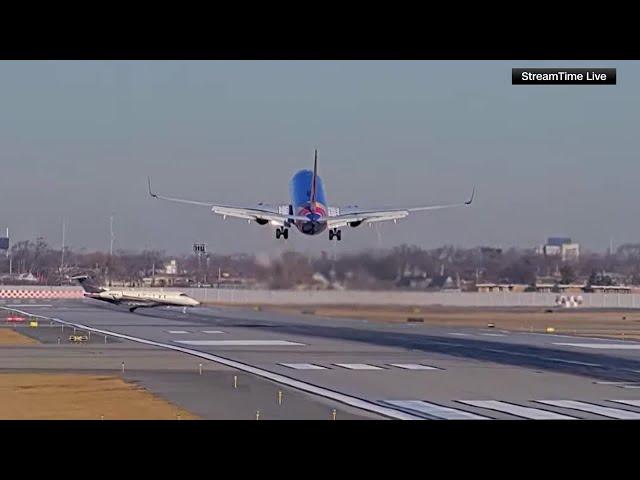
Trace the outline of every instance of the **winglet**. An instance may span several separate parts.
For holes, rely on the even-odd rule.
[[[475,194],[475,187],[474,185],[470,199],[467,201],[465,201],[465,205],[470,205],[472,202],[474,198]]]
[[[157,198],[158,196],[152,192],[151,185],[151,181],[149,176],[148,178],[148,187],[149,195],[152,197]]]

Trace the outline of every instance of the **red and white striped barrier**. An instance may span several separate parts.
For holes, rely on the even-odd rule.
[[[84,297],[82,290],[64,290],[40,289],[36,290],[24,289],[0,289],[0,299],[4,298],[7,299],[13,299],[17,298],[24,299],[75,299]]]

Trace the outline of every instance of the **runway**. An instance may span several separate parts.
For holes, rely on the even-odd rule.
[[[85,300],[35,308],[21,307],[22,311],[120,336],[122,341],[134,341],[195,356],[258,376],[264,379],[367,411],[371,418],[421,419],[521,419],[544,420],[595,419],[640,419],[640,343],[633,342],[485,329],[438,327],[420,324],[382,324],[362,320],[330,319],[307,315],[286,315],[278,313],[199,306],[184,313],[180,309],[158,308],[130,313],[126,310]]]

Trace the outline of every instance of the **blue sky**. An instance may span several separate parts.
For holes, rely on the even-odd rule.
[[[432,248],[446,243],[458,245],[534,246],[550,235],[567,235],[595,250],[604,250],[609,244],[640,241],[640,224],[635,221],[636,193],[640,167],[637,157],[637,127],[640,123],[640,66],[638,62],[424,61],[68,61],[0,61],[0,226],[8,225],[15,240],[43,235],[54,245],[60,244],[62,220],[67,222],[67,243],[75,248],[108,249],[110,214],[115,216],[116,248],[156,248],[175,253],[189,252],[194,241],[208,242],[210,251],[275,253],[285,248],[269,228],[214,216],[205,208],[154,202],[146,196],[146,176],[151,174],[156,188],[163,193],[228,204],[287,203],[287,182],[297,169],[311,167],[314,147],[319,149],[320,168],[330,204],[370,206],[415,205],[463,200],[475,184],[478,190],[477,203],[469,209],[417,214],[399,223],[344,231],[341,244],[291,233],[287,246],[301,251],[352,250],[410,243]],[[512,66],[617,67],[617,86],[511,86]]]

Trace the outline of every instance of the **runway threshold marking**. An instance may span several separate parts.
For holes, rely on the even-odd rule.
[[[558,407],[572,409],[591,413],[615,419],[624,419],[628,420],[635,419],[640,419],[640,413],[633,412],[625,410],[610,407],[606,407],[594,404],[579,401],[567,400],[536,400],[536,402]]]
[[[453,420],[490,420],[490,418],[462,410],[446,407],[420,400],[385,400],[382,403],[416,412],[440,419]]]
[[[607,343],[609,344],[601,343],[554,343],[554,345],[576,347],[580,348],[601,349],[610,349],[633,350],[640,350],[640,344],[617,344]]]
[[[527,419],[540,420],[574,420],[578,418],[574,417],[540,409],[522,406],[502,401],[489,400],[485,401],[467,400],[458,400],[458,402],[472,406],[506,413]]]
[[[306,346],[306,344],[282,340],[183,340],[175,342],[187,345],[198,346]]]
[[[346,369],[353,370],[383,370],[383,368],[374,365],[358,363],[337,363],[333,365],[335,365]]]
[[[49,317],[18,310],[13,310],[22,314],[53,321],[63,324],[113,337],[184,353],[208,360],[294,388],[303,391],[336,401],[349,406],[382,415],[389,418],[404,420],[423,420],[423,417],[396,409],[385,407],[370,401],[331,390],[262,369],[234,360],[200,351],[119,333],[107,330],[99,329],[82,324],[70,322],[53,317]],[[6,307],[0,306],[3,310],[12,310]]]
[[[298,370],[327,370],[327,368],[319,365],[307,363],[280,363],[279,365]]]
[[[440,370],[436,367],[429,366],[427,365],[409,363],[411,364],[400,364],[394,363],[389,365],[402,369],[411,370]]]

